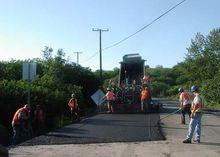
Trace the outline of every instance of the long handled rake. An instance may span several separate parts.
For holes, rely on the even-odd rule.
[[[181,110],[182,109],[179,109],[163,117],[158,120],[157,124],[158,126],[160,122],[164,119],[174,114],[175,114]]]

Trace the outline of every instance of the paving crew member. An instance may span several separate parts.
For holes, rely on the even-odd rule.
[[[141,92],[141,110],[144,112],[149,111],[150,96],[150,94],[147,86],[144,86]]]
[[[180,92],[180,96],[179,100],[180,104],[179,106],[182,114],[181,115],[181,124],[185,124],[185,114],[187,113],[189,116],[190,118],[191,112],[190,108],[191,108],[190,96],[188,92],[184,91],[184,90],[182,87],[178,89],[179,94]]]
[[[25,139],[23,140],[27,140],[33,137],[34,133],[33,135],[32,121],[32,119],[31,113],[29,110],[28,114],[28,118],[26,122],[25,128],[26,136],[25,134]]]
[[[28,137],[25,137],[26,133],[26,129],[25,127],[27,124],[28,119],[30,118],[30,114],[29,113],[31,109],[31,105],[29,104],[25,104],[27,105],[23,105],[25,106],[17,110],[13,117],[12,123],[13,133],[12,145],[16,144],[21,141],[22,141]]]
[[[192,138],[195,131],[195,135],[194,142],[196,143],[200,143],[201,131],[201,121],[202,113],[203,103],[201,98],[199,94],[199,90],[198,87],[193,85],[191,88],[192,93],[193,91],[194,97],[194,98],[192,102],[191,111],[191,117],[188,129],[187,138],[182,142],[185,143],[191,143]]]
[[[150,76],[146,75],[145,74],[142,80],[142,84],[147,85],[149,86],[151,82]]]
[[[105,96],[108,102],[108,111],[109,113],[113,113],[114,111],[114,107],[115,95],[111,90],[110,88],[107,88],[107,92]]]
[[[79,110],[77,100],[75,97],[75,95],[73,92],[71,95],[71,99],[69,101],[68,106],[70,107],[71,113],[71,121],[73,122],[76,117],[77,121],[81,120],[80,119],[78,112],[78,108]]]
[[[36,110],[34,112],[34,120],[36,135],[38,135],[42,134],[45,129],[45,119],[46,115],[45,117],[45,112],[44,112],[42,107],[41,105],[37,105],[36,108]]]

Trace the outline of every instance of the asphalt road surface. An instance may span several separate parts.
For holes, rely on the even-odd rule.
[[[155,125],[159,118],[159,114],[102,114],[86,119],[78,124],[73,124],[60,129],[58,129],[46,135],[38,137],[22,144],[27,146],[17,146],[9,149],[9,156],[16,157],[27,157],[31,156],[36,157],[58,157],[62,156],[73,157],[79,157],[83,156],[94,157],[150,157],[154,156],[161,157],[184,157],[188,156],[211,157],[220,157],[220,111],[212,112],[214,111],[204,111],[202,119],[202,130],[201,143],[199,144],[191,143],[193,144],[183,144],[182,141],[186,136],[189,120],[187,117],[185,125],[180,124],[180,113],[177,113],[164,119],[160,123],[160,127],[161,131],[166,138],[166,140],[161,140],[163,138]],[[167,116],[178,109],[178,101],[160,100],[163,104],[163,108],[160,117],[162,118]]]
[[[74,144],[93,143],[124,142],[147,141],[158,140],[162,140],[165,138],[161,134],[159,128],[156,124],[159,119],[159,114],[153,114],[99,114],[93,117],[88,118],[79,123],[75,123],[56,130],[49,133],[45,135],[40,136],[33,139],[25,142],[20,145],[27,145],[60,144]]]

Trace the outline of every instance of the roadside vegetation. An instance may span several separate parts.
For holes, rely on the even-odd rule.
[[[149,68],[145,71],[152,77],[153,83],[152,82],[153,89],[153,95],[157,97],[161,96],[166,97],[178,98],[177,91],[179,87],[183,87],[185,90],[189,91],[191,85],[197,85],[200,89],[201,94],[205,103],[206,107],[212,108],[216,108],[220,109],[220,48],[220,28],[216,28],[218,29],[214,29],[206,36],[199,33],[196,34],[195,38],[191,40],[191,45],[187,49],[188,52],[186,53],[185,60],[171,68],[164,68],[161,66],[154,68]]]
[[[65,55],[62,49],[59,49],[56,53],[49,47],[45,47],[43,51],[43,59],[36,59],[24,61],[16,60],[12,60],[9,62],[0,62],[0,130],[1,134],[0,136],[0,140],[5,140],[2,138],[6,138],[2,132],[11,131],[11,122],[13,115],[17,109],[21,107],[27,103],[27,98],[28,82],[23,80],[22,79],[22,64],[25,62],[37,62],[37,78],[31,82],[31,98],[32,110],[36,109],[36,105],[42,105],[46,113],[46,123],[47,129],[58,127],[62,125],[64,119],[65,124],[65,117],[69,117],[70,111],[67,104],[70,98],[71,93],[75,93],[77,99],[80,106],[82,116],[86,114],[92,109],[95,105],[89,97],[98,89],[101,83],[96,75],[88,68],[77,66],[76,64],[64,59]]]
[[[99,75],[99,71],[92,72],[88,67],[82,67],[72,62],[65,58],[65,52],[61,49],[54,51],[52,48],[46,47],[42,51],[43,59],[22,60],[0,61],[0,135],[5,135],[9,135],[11,130],[11,124],[12,117],[16,110],[27,102],[27,96],[28,82],[23,80],[22,79],[22,64],[25,62],[37,62],[37,77],[31,84],[31,103],[34,109],[36,105],[43,105],[47,117],[46,125],[50,128],[57,127],[62,117],[65,121],[69,114],[69,109],[67,105],[70,97],[71,93],[75,93],[79,103],[81,111],[81,115],[85,115],[88,110],[96,106],[89,97],[103,85],[105,90],[108,85],[109,80],[118,78],[119,69],[117,67],[111,71],[103,71],[103,82],[100,81]],[[207,107],[220,109],[220,32],[220,28],[214,29],[206,36],[199,33],[196,34],[195,38],[191,40],[191,44],[187,49],[185,60],[171,68],[165,68],[159,65],[153,69],[146,65],[146,72],[152,79],[152,93],[154,97],[177,98],[178,96],[177,90],[180,86],[189,91],[191,85],[197,85],[201,89],[201,93]],[[0,139],[4,140],[3,136]]]

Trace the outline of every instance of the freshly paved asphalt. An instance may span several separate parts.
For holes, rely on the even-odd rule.
[[[88,118],[79,123],[75,123],[56,130],[45,135],[40,136],[33,139],[25,142],[20,145],[27,145],[58,144],[74,144],[93,143],[97,143],[120,142],[128,142],[145,141],[162,140],[164,139],[160,132],[159,128],[156,124],[159,119],[159,114],[155,113],[156,114],[99,114],[93,117]]]
[[[182,141],[185,138],[189,121],[188,116],[186,120],[186,125],[180,124],[180,113],[172,114],[172,116],[166,117],[171,113],[178,109],[178,101],[160,100],[163,104],[163,108],[160,114],[161,118],[168,117],[160,121],[160,128],[167,140],[153,141],[147,141],[151,136],[151,140],[154,140],[154,133],[157,134],[157,127],[152,127],[159,118],[158,114],[148,115],[115,115],[101,114],[86,120],[79,124],[73,124],[57,130],[44,136],[41,136],[28,143],[34,146],[17,146],[9,149],[9,156],[16,157],[27,157],[31,156],[42,157],[58,157],[62,156],[73,157],[71,156],[79,157],[83,156],[94,157],[134,157],[132,156],[141,157],[150,157],[154,156],[161,157],[184,157],[188,156],[211,157],[219,157],[220,153],[219,149],[220,147],[220,122],[219,120],[220,112],[213,112],[205,111],[202,118],[202,130],[201,143],[199,144],[191,143],[193,144],[183,144]],[[71,142],[77,142],[74,136],[78,136],[78,143],[89,142],[93,143],[95,141],[100,141],[97,139],[106,139],[107,143],[83,144],[61,144],[60,141]],[[140,142],[117,142],[121,140],[129,140],[130,132],[133,132],[132,136],[133,136],[132,140],[140,140]],[[119,134],[119,139],[115,138],[115,134]],[[151,132],[145,131],[150,128],[148,127],[151,126]],[[35,145],[34,141],[42,145]],[[68,130],[68,136],[65,132],[65,129]],[[100,130],[99,132],[91,131],[92,130]],[[147,125],[147,124],[149,120],[151,125]],[[114,139],[116,142],[110,142]],[[122,126],[123,130],[119,130]],[[54,145],[50,145],[50,143],[54,143]],[[48,141],[49,138],[52,141]]]

